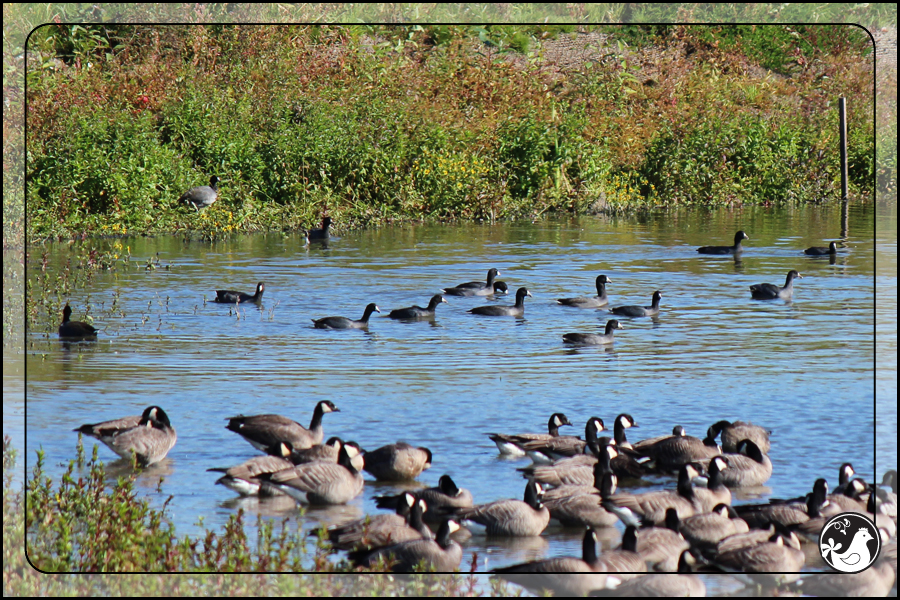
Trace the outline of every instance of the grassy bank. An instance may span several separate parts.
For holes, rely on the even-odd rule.
[[[327,212],[341,228],[410,220],[533,218],[546,212],[621,211],[645,206],[827,201],[838,194],[836,97],[850,97],[851,183],[855,195],[869,194],[876,171],[892,167],[874,164],[871,53],[864,31],[848,26],[670,26],[607,28],[594,27],[364,26],[47,26],[34,31],[29,41],[27,218],[31,240],[92,234],[183,232],[209,238],[234,232],[311,227]],[[222,177],[219,201],[200,215],[174,202],[186,188],[205,184],[212,173]],[[544,55],[571,39],[570,53],[551,61]]]
[[[497,595],[508,595],[503,583],[493,583],[490,590],[482,590],[471,575],[418,575],[402,577],[375,575],[360,578],[346,563],[332,562],[327,546],[321,543],[314,553],[306,550],[305,531],[297,532],[285,524],[261,519],[256,523],[256,535],[248,533],[242,510],[233,515],[222,531],[209,531],[195,538],[179,537],[167,520],[166,509],[154,510],[146,499],[138,498],[133,475],[111,484],[97,456],[86,458],[80,445],[76,456],[59,482],[52,481],[42,472],[43,462],[41,455],[26,483],[27,509],[21,493],[12,490],[16,453],[10,446],[9,438],[3,439],[4,595],[13,596],[225,595],[308,596],[333,597],[367,595],[386,596],[470,596],[489,591]],[[156,572],[160,575],[120,576],[100,573]],[[191,577],[166,577],[165,572],[197,572]],[[98,573],[91,576],[42,574],[32,567],[51,573]],[[255,576],[232,577],[222,573],[259,573]],[[268,575],[264,573],[307,573],[299,575]],[[22,544],[27,544],[27,562]],[[160,482],[158,492],[165,486]]]

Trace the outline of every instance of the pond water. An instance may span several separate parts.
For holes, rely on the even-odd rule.
[[[125,240],[137,262],[158,257],[160,268],[119,270],[98,274],[90,289],[69,298],[79,320],[87,303],[101,332],[97,343],[62,344],[55,333],[59,321],[43,323],[27,340],[27,470],[40,447],[47,453],[50,474],[58,476],[75,453],[75,426],[133,414],[154,403],[163,407],[180,435],[167,460],[143,472],[138,481],[158,503],[173,494],[168,510],[180,535],[222,525],[239,507],[271,517],[297,516],[293,501],[239,500],[206,469],[237,464],[259,453],[225,426],[227,416],[277,412],[307,425],[316,402],[331,399],[342,411],[324,416],[325,435],[355,440],[369,450],[401,439],[433,450],[434,466],[418,478],[431,486],[446,472],[480,502],[522,497],[526,481],[515,470],[531,461],[501,459],[485,432],[543,431],[551,412],[565,412],[581,436],[585,420],[595,414],[611,424],[618,413],[631,413],[641,428],[628,431],[631,440],[666,434],[678,423],[700,438],[714,421],[744,419],[771,428],[774,472],[766,488],[739,495],[736,503],[771,496],[804,495],[818,476],[835,483],[839,464],[850,460],[867,481],[896,466],[896,209],[853,205],[844,222],[840,205],[652,212],[639,217],[591,217],[477,225],[392,227],[344,233],[327,246],[304,247],[299,235],[252,235],[213,243],[189,242],[173,237]],[[511,304],[514,298],[449,298],[433,322],[399,323],[385,317],[391,309],[425,303],[444,286],[483,278],[490,267],[497,267],[510,288],[528,287],[524,319],[478,317],[465,311],[486,303]],[[612,347],[571,348],[561,342],[564,332],[597,332],[610,316],[605,310],[582,310],[556,305],[557,297],[593,295],[595,277],[606,273],[611,305],[648,304],[654,289],[664,293],[658,318],[625,319]],[[464,565],[476,551],[481,571],[543,556],[580,555],[581,531],[550,528],[541,538],[509,541],[472,537],[465,545]],[[306,521],[332,523],[376,512],[372,497],[400,488],[368,481],[364,494],[347,506],[307,512]],[[380,305],[367,331],[321,331],[310,320],[335,314],[359,318],[368,302]],[[782,285],[789,269],[800,271],[792,302],[751,300],[748,285],[764,282]],[[216,288],[252,292],[258,280],[267,285],[261,307],[213,304]],[[749,233],[742,258],[698,255],[697,246],[729,243],[738,228]],[[836,259],[806,257],[802,249],[843,238]],[[78,245],[49,245],[50,265],[61,263]],[[4,416],[21,414],[21,404],[4,402]],[[878,376],[875,371],[875,318],[878,322]],[[100,456],[109,463],[116,455],[101,445]],[[33,248],[29,269],[34,269],[41,253]],[[674,487],[671,480],[657,479],[653,487]],[[618,529],[603,544],[618,544]],[[160,476],[166,477],[161,494],[155,491]]]

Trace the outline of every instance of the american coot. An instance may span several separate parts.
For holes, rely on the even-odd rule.
[[[489,295],[495,292],[494,284],[495,278],[501,274],[496,268],[491,268],[488,272],[486,282],[469,282],[460,284],[451,288],[446,288],[442,291],[451,295]],[[471,294],[457,293],[463,290],[470,290],[474,293]],[[454,292],[448,291],[449,290],[454,290]]]
[[[281,442],[290,442],[295,450],[299,450],[311,447],[322,442],[324,438],[324,432],[322,424],[323,414],[341,411],[330,401],[319,401],[316,406],[308,429],[292,420],[282,416],[273,414],[231,417],[226,428],[240,435],[257,449],[265,451],[270,447]]]
[[[319,229],[312,229],[307,231],[307,239],[310,241],[324,241],[329,239],[329,228],[332,223],[331,217],[325,216],[322,221],[322,227]]]
[[[373,312],[380,312],[380,310],[373,302],[366,306],[363,316],[360,320],[352,320],[348,318],[340,316],[335,316],[312,320],[315,328],[324,329],[364,329],[368,327],[368,322],[370,317]]]
[[[828,248],[822,247],[812,247],[808,248],[803,252],[807,255],[815,256],[832,255],[836,254],[837,250],[836,243],[837,242],[831,241]]]
[[[429,319],[434,318],[436,307],[441,303],[448,303],[439,293],[432,297],[427,307],[423,308],[416,305],[406,308],[393,310],[389,313],[389,317],[393,319],[406,319],[410,320],[417,319]]]
[[[216,201],[218,193],[218,186],[219,178],[213,175],[210,180],[210,185],[194,187],[182,194],[178,201],[187,203],[193,206],[198,213],[201,208],[205,208],[211,205]]]
[[[473,314],[491,316],[509,316],[520,317],[524,315],[524,299],[526,296],[531,297],[532,295],[526,288],[522,287],[517,290],[516,297],[516,303],[512,306],[498,306],[494,305],[482,306],[471,309],[468,312]]]
[[[68,303],[67,303],[63,310],[63,320],[58,330],[60,338],[71,340],[87,340],[96,339],[97,335],[97,330],[93,326],[81,321],[70,321],[72,310]]]
[[[650,307],[645,307],[634,305],[627,305],[611,309],[611,313],[622,316],[634,317],[653,316],[659,314],[659,305],[661,297],[661,291],[654,291],[652,298],[652,303]]]
[[[231,304],[252,302],[257,303],[261,301],[264,290],[264,283],[260,281],[257,285],[255,294],[250,294],[228,290],[216,290],[217,297],[214,302],[221,303],[227,303]]]
[[[742,248],[741,244],[743,239],[751,239],[743,231],[739,231],[735,234],[733,246],[706,246],[698,248],[696,252],[703,254],[719,255],[736,254],[742,252]]]
[[[147,466],[161,461],[176,442],[177,438],[176,432],[163,409],[157,406],[150,406],[144,410],[141,416],[132,416],[91,425],[87,424],[73,430],[87,436],[97,438],[122,458],[130,458],[133,453],[141,466]]]
[[[612,281],[605,275],[599,275],[596,279],[596,287],[598,295],[594,297],[561,298],[556,301],[561,305],[582,308],[598,308],[608,304],[608,299],[604,285]]]
[[[302,503],[317,505],[338,505],[345,504],[363,492],[364,481],[358,470],[354,468],[346,446],[342,446],[339,451],[337,463],[318,461],[299,465],[292,468],[260,476],[263,487],[273,487]]]
[[[773,284],[763,283],[750,286],[751,294],[753,299],[760,299],[764,300],[771,299],[791,299],[793,290],[793,280],[796,278],[802,278],[801,274],[795,270],[791,270],[787,275],[785,286],[781,288]]]
[[[492,292],[487,292],[482,288],[462,288],[460,287],[446,288],[442,290],[444,294],[455,296],[467,297],[480,296],[494,294],[506,294],[508,291],[508,287],[506,283],[502,281],[493,281]]]
[[[611,344],[614,340],[614,329],[624,329],[617,320],[613,319],[608,321],[605,328],[604,335],[588,333],[568,333],[563,335],[564,342],[568,343],[596,345]]]

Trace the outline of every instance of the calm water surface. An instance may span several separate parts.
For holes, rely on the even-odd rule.
[[[74,455],[76,425],[138,413],[156,403],[168,412],[180,439],[165,461],[140,474],[139,481],[158,502],[174,494],[168,511],[179,533],[199,533],[198,520],[216,529],[239,507],[271,517],[297,516],[294,501],[239,499],[205,469],[233,465],[259,453],[224,427],[226,416],[277,412],[307,425],[316,401],[331,399],[342,411],[324,416],[325,434],[355,440],[368,450],[400,440],[431,448],[435,463],[419,480],[431,486],[446,472],[482,502],[522,496],[525,482],[515,470],[531,461],[501,459],[485,432],[543,431],[550,412],[566,412],[580,435],[587,418],[596,414],[610,424],[618,413],[631,413],[641,427],[628,433],[632,439],[668,434],[677,423],[699,437],[718,419],[746,419],[772,428],[774,473],[767,487],[742,494],[743,499],[804,494],[821,475],[835,482],[838,465],[851,460],[866,480],[896,465],[896,358],[880,363],[876,379],[874,325],[879,318],[878,356],[896,356],[896,208],[878,209],[879,236],[876,241],[876,207],[852,207],[837,259],[804,257],[802,249],[842,237],[840,206],[653,213],[641,218],[587,218],[488,225],[402,227],[347,233],[324,247],[303,248],[297,235],[256,235],[210,244],[170,238],[124,240],[140,263],[158,255],[162,269],[106,272],[88,290],[69,298],[79,320],[88,304],[101,333],[98,343],[60,344],[54,321],[31,333],[27,345],[27,468],[39,447],[47,453],[51,474],[58,475]],[[405,323],[387,319],[389,310],[426,302],[443,287],[482,278],[490,267],[497,267],[512,291],[523,285],[531,291],[523,319],[478,317],[465,311],[488,302],[512,304],[513,298],[449,298],[433,322]],[[603,272],[610,278],[610,305],[649,304],[653,290],[663,291],[659,318],[627,319],[611,348],[571,348],[561,343],[563,333],[599,331],[609,313],[557,306],[554,298],[594,294],[594,278]],[[471,538],[464,563],[477,551],[482,570],[542,556],[580,555],[581,531],[550,528],[541,538],[509,541]],[[368,481],[364,494],[346,507],[308,511],[307,521],[334,523],[376,511],[372,496],[400,489]],[[358,318],[369,301],[380,305],[367,331],[316,331],[309,320],[334,314]],[[788,269],[801,271],[792,302],[751,300],[748,285],[763,282],[782,284]],[[212,304],[215,288],[252,291],[259,280],[267,284],[262,307]],[[738,228],[750,234],[742,260],[696,254],[698,245],[729,243]],[[72,245],[50,246],[51,264],[77,251]],[[875,393],[878,397],[878,466],[874,466]],[[21,405],[4,402],[4,417],[21,411]],[[603,546],[619,544],[619,532],[613,531]],[[160,475],[166,477],[162,495],[154,491]],[[100,456],[110,462],[115,456],[101,445]],[[672,480],[658,479],[654,487],[673,487]]]

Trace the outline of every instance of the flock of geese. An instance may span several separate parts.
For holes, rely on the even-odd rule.
[[[388,316],[393,319],[409,321],[434,320],[437,306],[447,302],[443,295],[467,297],[506,294],[509,288],[505,282],[496,279],[501,273],[495,268],[490,268],[485,282],[473,281],[442,289],[442,294],[433,295],[426,307],[416,305],[391,311]],[[332,316],[311,320],[316,329],[368,329],[371,314],[381,311],[375,303],[370,303],[365,307],[362,317],[356,320],[343,316]],[[803,277],[797,270],[789,270],[784,286],[767,283],[750,285],[751,297],[758,300],[792,299],[794,280]],[[72,309],[67,302],[63,312],[63,320],[58,329],[60,339],[75,341],[96,339],[98,331],[92,324],[71,320]],[[557,299],[558,305],[589,309],[605,309],[609,303],[605,286],[612,281],[604,274],[596,278],[597,295]],[[523,317],[525,308],[525,298],[533,296],[527,288],[521,287],[516,292],[514,305],[488,305],[472,308],[466,312],[477,315]],[[607,322],[603,333],[569,333],[562,335],[565,343],[588,345],[605,345],[613,343],[615,329],[624,329],[617,319],[612,319]],[[653,291],[650,306],[624,305],[608,309],[611,315],[635,318],[656,316],[660,313],[661,290]],[[224,304],[261,303],[266,284],[259,282],[253,294],[230,290],[216,290],[215,302]],[[212,204],[216,198],[218,177],[212,176],[211,185],[193,188],[185,193],[180,200],[187,202],[197,209]],[[742,241],[750,238],[744,231],[737,231],[732,246],[705,246],[697,249],[698,253],[712,255],[741,255]],[[324,216],[321,228],[306,231],[306,241],[327,242],[332,219]],[[836,255],[836,242],[831,242],[828,248],[812,247],[805,250],[805,254],[815,256]]]
[[[440,572],[456,571],[462,563],[463,548],[453,537],[463,526],[475,535],[517,537],[540,536],[551,523],[584,529],[582,556],[550,558],[494,569],[493,574],[532,589],[568,595],[705,595],[704,583],[691,572],[736,573],[751,577],[754,584],[772,588],[789,584],[806,595],[843,595],[862,588],[866,595],[886,595],[894,584],[896,569],[897,471],[887,471],[880,486],[858,479],[850,462],[840,466],[837,487],[830,494],[827,480],[819,477],[806,497],[732,506],[732,489],[763,485],[772,474],[769,431],[752,423],[720,421],[711,425],[703,439],[690,436],[678,425],[671,434],[630,443],[625,432],[638,426],[631,414],[616,416],[611,437],[598,435],[607,430],[603,419],[593,416],[586,421],[584,439],[560,434],[560,428],[573,425],[563,413],[552,414],[545,433],[488,434],[502,456],[532,458],[532,464],[518,469],[526,480],[523,500],[507,499],[478,504],[468,490],[461,488],[445,473],[434,488],[375,498],[377,506],[392,512],[373,515],[320,532],[355,565],[407,572],[423,568]],[[266,454],[232,467],[208,469],[223,474],[216,482],[243,496],[286,495],[305,505],[344,505],[364,492],[363,470],[382,482],[411,481],[433,464],[431,450],[401,442],[366,452],[357,442],[324,437],[323,416],[340,411],[332,401],[317,402],[308,428],[279,414],[229,417],[226,427]],[[875,522],[883,539],[883,553],[873,567],[857,575],[813,576],[797,581],[807,559],[800,544],[815,543],[827,519],[842,512],[858,512]],[[163,408],[150,406],[141,415],[79,427],[75,431],[100,440],[120,456],[147,466],[163,459],[178,438]],[[676,475],[675,489],[632,494],[619,489],[641,484],[643,478]],[[626,525],[620,548],[600,553],[597,531],[619,523]]]
[[[896,571],[896,471],[887,472],[881,485],[870,485],[857,477],[850,463],[840,466],[838,487],[830,492],[825,478],[817,479],[808,496],[732,507],[732,489],[763,485],[772,476],[769,431],[752,423],[720,421],[710,426],[704,439],[689,436],[680,425],[669,435],[629,443],[625,432],[638,424],[629,413],[616,416],[609,438],[603,418],[589,417],[583,437],[560,435],[560,428],[573,425],[563,413],[552,414],[545,433],[488,434],[502,456],[530,458],[533,464],[518,469],[526,481],[523,499],[508,499],[476,504],[472,494],[444,474],[435,488],[375,498],[377,507],[390,510],[321,532],[352,564],[404,572],[425,569],[443,572],[459,570],[463,555],[457,532],[463,527],[478,535],[513,537],[541,535],[551,522],[584,530],[581,556],[539,560],[495,569],[492,573],[536,591],[570,595],[705,595],[705,586],[692,572],[739,573],[755,577],[754,583],[774,587],[790,584],[803,594],[843,595],[863,589],[866,595],[886,595],[894,583]],[[223,474],[216,482],[243,496],[284,495],[308,505],[344,505],[364,492],[363,470],[380,482],[412,481],[433,464],[431,450],[400,442],[366,452],[357,442],[324,437],[323,415],[340,411],[332,401],[318,401],[308,427],[276,414],[229,417],[227,428],[264,453],[237,466],[208,469]],[[885,545],[881,556],[872,568],[854,576],[798,577],[807,560],[800,544],[817,538],[827,518],[845,511],[863,513],[876,523]],[[163,460],[176,442],[178,436],[163,408],[151,405],[141,415],[81,426],[74,431],[101,441],[118,455],[145,467]],[[485,279],[442,289],[425,307],[414,306],[391,311],[391,319],[431,320],[445,296],[486,296],[509,291],[493,267]],[[90,324],[70,320],[72,309],[66,304],[59,333],[61,339],[96,340],[97,330]],[[313,320],[315,329],[363,329],[377,306],[369,303],[359,321],[337,315]],[[514,306],[485,305],[468,311],[477,315],[522,317],[528,289],[518,288]],[[593,309],[607,307],[607,276],[596,278],[597,296],[558,299],[560,305]],[[783,287],[765,283],[749,287],[755,299],[790,299],[797,271],[791,270]],[[572,333],[563,336],[564,343],[609,344],[621,324],[612,318],[602,334]],[[597,531],[620,522],[626,527],[620,548],[600,553]],[[650,306],[619,306],[609,311],[620,318],[658,315],[662,293],[655,291]],[[216,301],[227,304],[260,302],[265,288],[261,281],[253,294],[218,289]],[[631,494],[620,489],[640,485],[643,479],[673,476],[674,489]],[[181,198],[198,209],[215,201],[217,177],[208,188],[193,188]],[[702,254],[739,254],[746,233],[736,232],[733,246],[708,246],[697,249]],[[321,229],[307,231],[308,240],[328,240],[331,218],[324,218]],[[836,243],[827,248],[807,248],[806,255],[834,255]]]

